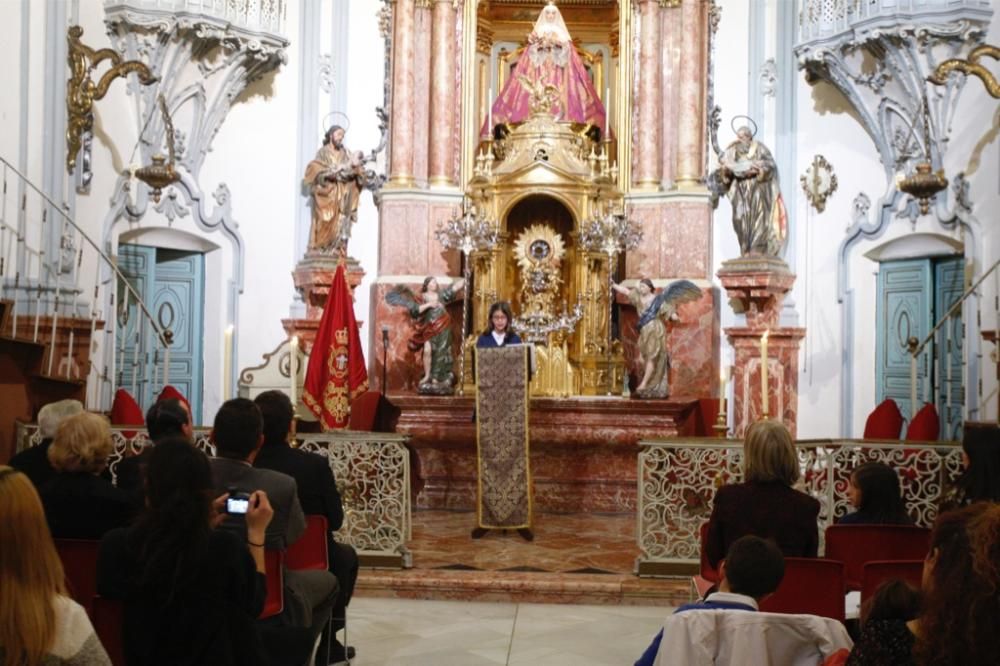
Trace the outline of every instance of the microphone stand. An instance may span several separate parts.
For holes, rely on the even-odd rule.
[[[389,341],[389,326],[384,323],[382,327],[383,357],[382,380],[381,390],[383,395],[387,395],[387,352]]]

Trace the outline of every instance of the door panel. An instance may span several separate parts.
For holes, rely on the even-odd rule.
[[[906,341],[913,336],[922,341],[932,327],[932,266],[928,259],[882,262],[878,276],[876,374],[876,405],[888,397],[895,400],[907,422],[913,414],[910,397],[910,355]],[[918,403],[922,403],[927,392],[930,371],[929,362],[932,346],[928,345],[918,360],[917,371]]]
[[[937,367],[940,374],[936,382],[938,389],[935,402],[941,421],[941,439],[961,440],[965,397],[964,393],[963,362],[964,332],[962,313],[959,309],[941,328],[937,335],[938,347],[936,351]],[[935,309],[939,318],[944,316],[952,305],[959,300],[964,290],[964,258],[957,257],[939,261],[935,267]]]

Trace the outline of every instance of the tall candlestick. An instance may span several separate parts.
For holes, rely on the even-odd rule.
[[[726,405],[727,372],[725,367],[720,368],[720,388],[719,411],[719,416],[723,417],[727,414]]]
[[[493,88],[491,87],[489,88],[487,104],[488,108],[488,122],[487,126],[489,134],[491,141],[493,137],[492,109],[493,101]]]
[[[608,134],[610,107],[610,87],[606,87],[605,101],[605,105],[604,128],[603,134],[606,139]]]
[[[293,409],[293,415],[297,408],[298,398],[297,390],[298,358],[299,341],[297,336],[292,336],[290,346],[290,363],[289,367],[290,377],[290,398]]]
[[[763,418],[769,418],[768,372],[768,342],[769,330],[765,330],[760,342],[761,368],[762,411]]]
[[[223,369],[223,385],[222,389],[223,399],[228,400],[232,398],[232,391],[231,376],[233,357],[233,339],[234,325],[229,325],[225,330],[224,336]]]

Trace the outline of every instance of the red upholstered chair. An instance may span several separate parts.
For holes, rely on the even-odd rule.
[[[170,399],[176,399],[183,403],[191,414],[193,414],[190,403],[184,395],[172,385],[165,386],[157,397],[156,402],[158,402]]]
[[[96,635],[107,652],[113,666],[126,666],[122,634],[122,629],[124,613],[122,601],[103,598],[98,595],[92,598],[91,609],[91,617]]]
[[[348,428],[352,430],[363,431],[371,431],[374,427],[381,395],[380,391],[367,391],[351,402]]]
[[[935,406],[929,403],[925,403],[923,407],[916,413],[907,429],[905,441],[934,441],[938,439],[940,427],[938,415]]]
[[[763,599],[759,605],[761,611],[778,613],[811,614],[843,621],[845,616],[844,579],[844,563],[828,559],[786,557],[784,578],[775,593]]]
[[[285,553],[285,567],[290,570],[328,570],[328,523],[326,517],[321,515],[306,515],[306,529],[299,539],[289,546]]]
[[[90,612],[91,603],[97,592],[96,578],[97,574],[97,561],[100,542],[95,540],[63,539],[55,539],[54,542],[63,566],[66,584],[70,595],[74,600]]]
[[[862,603],[873,595],[879,586],[886,580],[899,579],[911,584],[918,589],[922,586],[923,560],[878,560],[866,562],[863,567],[861,593],[861,599]]]
[[[860,590],[862,586],[863,567],[865,563],[878,560],[915,560],[924,558],[928,551],[930,540],[930,530],[926,528],[898,525],[832,525],[826,529],[825,536],[826,549],[824,557],[844,562],[847,587],[851,590]]]
[[[887,398],[875,408],[867,418],[863,435],[863,439],[899,439],[904,419],[896,403],[891,398]]]
[[[265,549],[266,590],[267,594],[259,619],[263,619],[280,614],[283,610],[283,583],[284,551]]]
[[[700,552],[700,576],[704,579],[713,583],[719,582],[719,573],[717,569],[712,567],[709,563],[707,557],[706,541],[708,532],[708,523],[706,522],[700,527],[700,541],[701,545]]]
[[[116,391],[110,413],[110,420],[113,425],[131,425],[144,426],[145,424],[143,411],[130,393],[122,387]],[[135,436],[136,431],[124,431],[124,437],[131,438]]]

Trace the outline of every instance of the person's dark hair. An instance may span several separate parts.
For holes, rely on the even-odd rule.
[[[901,496],[901,490],[898,476],[894,470],[884,463],[870,462],[861,465],[852,471],[852,479],[861,492],[859,511],[874,524],[912,524],[912,520],[907,513],[905,504]]]
[[[263,427],[263,432],[265,443],[285,443],[293,419],[294,411],[290,399],[283,391],[271,390],[259,394],[254,400],[262,415]]]
[[[145,475],[145,509],[138,520],[134,534],[138,542],[138,550],[143,567],[139,583],[143,590],[160,598],[156,600],[165,603],[180,592],[193,576],[193,570],[203,559],[210,529],[212,477],[208,460],[204,453],[191,445],[185,437],[165,437],[151,452]]]
[[[152,403],[147,412],[145,418],[148,435],[151,441],[156,442],[168,436],[184,436],[182,427],[189,424],[188,412],[179,400],[175,398],[169,398]]]
[[[977,502],[967,507],[939,515],[932,531],[930,561],[925,563],[924,608],[920,618],[920,629],[914,652],[918,664],[976,664],[995,663],[997,639],[1000,634],[1000,505],[992,502]],[[932,568],[928,575],[927,568],[932,562]]]
[[[337,130],[345,129],[339,125],[332,125],[326,132],[324,135],[323,146],[327,145],[331,143],[334,132]]]
[[[492,333],[493,329],[492,319],[493,315],[496,311],[502,311],[506,316],[508,321],[507,326],[506,333],[511,331],[511,325],[513,321],[513,317],[512,310],[508,302],[504,301],[493,302],[490,308],[487,319],[487,326],[484,335]]]
[[[422,284],[421,293],[425,293],[428,291],[428,287],[431,281],[435,280],[434,276],[429,276],[424,279]]]
[[[785,567],[783,554],[773,541],[749,535],[738,539],[731,544],[725,558],[725,574],[730,590],[734,593],[747,595],[759,600],[764,596],[775,591],[784,577]]]
[[[891,579],[883,582],[869,599],[865,600],[860,613],[860,623],[863,627],[868,621],[891,620],[909,621],[918,617],[921,609],[921,592],[905,581],[897,579]]]
[[[969,501],[987,501],[1000,502],[1000,425],[993,423],[972,423],[968,422],[963,425],[964,432],[962,446],[969,459],[969,465],[956,483]]]
[[[651,293],[655,293],[656,289],[650,278],[644,278],[639,281],[641,285],[642,284],[646,284],[650,290]]]
[[[263,428],[261,413],[258,407],[250,400],[243,398],[236,398],[227,401],[221,406],[215,417],[213,428],[213,435],[218,454],[222,457],[244,460],[257,448]]]

